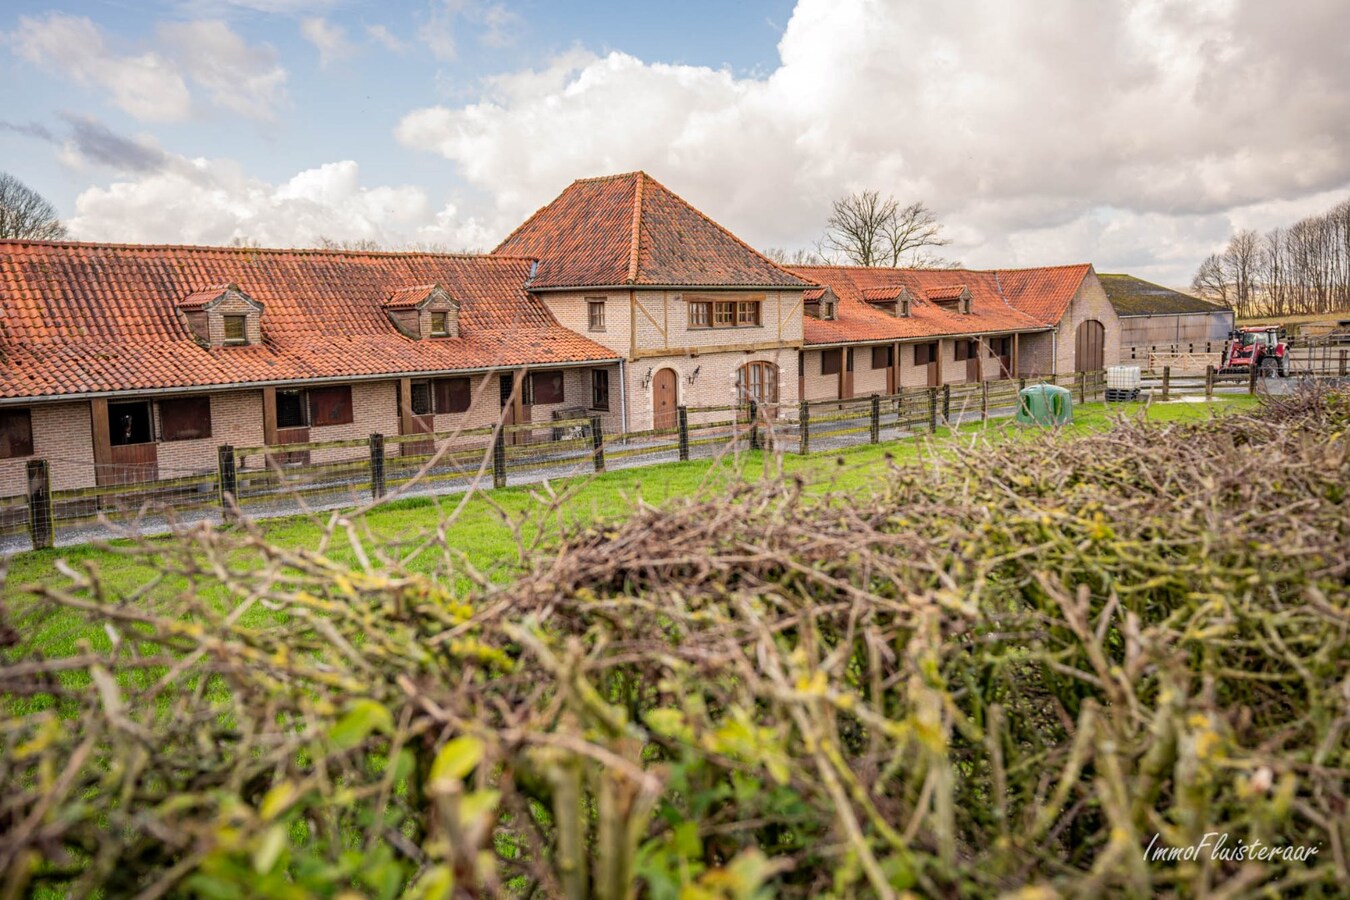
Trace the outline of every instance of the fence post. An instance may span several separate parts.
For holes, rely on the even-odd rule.
[[[878,444],[880,441],[880,396],[875,393],[871,395],[870,412],[870,440],[872,444]]]
[[[1348,351],[1342,348],[1339,352],[1339,377],[1347,377],[1347,369]]]
[[[935,433],[937,428],[937,401],[938,391],[936,387],[930,387],[928,400],[929,406],[928,417],[929,419],[930,433]]]
[[[1164,401],[1169,399],[1170,387],[1170,366],[1164,366],[1163,370],[1162,385],[1162,398]]]
[[[220,445],[218,449],[218,476],[219,498],[226,519],[232,518],[233,513],[232,504],[237,507],[239,503],[237,484],[237,474],[235,453],[232,445]]]
[[[1249,395],[1255,395],[1258,375],[1258,367],[1253,359],[1252,363],[1249,367]]]
[[[385,496],[386,490],[386,476],[384,436],[379,433],[372,433],[369,438],[371,491],[373,499],[379,499]]]
[[[1079,392],[1079,400],[1080,404],[1086,404],[1087,400],[1087,392],[1086,388],[1087,380],[1087,372],[1077,372],[1077,377]]]
[[[981,422],[987,422],[989,417],[989,381],[981,381]]]
[[[27,486],[28,520],[31,545],[34,550],[51,548],[54,543],[54,520],[48,463],[45,459],[38,459],[27,462]]]
[[[756,400],[752,399],[749,401],[748,414],[750,422],[749,445],[749,449],[754,450],[760,449],[759,421],[758,417],[759,413],[759,409]]]
[[[492,454],[493,488],[505,487],[507,479],[505,444],[505,424],[498,429],[494,439]]]
[[[590,420],[590,427],[592,440],[594,468],[597,473],[605,470],[603,423],[601,417],[593,416]]]
[[[809,402],[805,400],[801,400],[799,406],[799,450],[800,454],[805,455],[810,452],[810,425]]]
[[[688,420],[688,411],[686,406],[677,406],[678,448],[678,453],[680,461],[688,461],[690,457]]]
[[[1206,366],[1205,385],[1205,395],[1207,401],[1211,401],[1213,397],[1215,378],[1215,369],[1212,364]]]
[[[951,391],[950,384],[944,384],[942,392],[942,416],[944,423],[950,426],[950,405]]]

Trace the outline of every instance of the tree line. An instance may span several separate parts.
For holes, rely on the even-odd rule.
[[[1350,309],[1350,199],[1346,199],[1324,214],[1309,216],[1289,226],[1275,228],[1263,234],[1248,228],[1232,235],[1224,252],[1212,254],[1201,264],[1191,284],[1194,293],[1232,308],[1240,316],[1280,316],[1321,314]]]

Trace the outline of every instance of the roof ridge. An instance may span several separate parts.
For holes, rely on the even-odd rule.
[[[490,253],[440,252],[421,250],[364,250],[305,247],[248,247],[228,245],[149,243],[86,241],[55,241],[20,238],[0,238],[0,247],[28,246],[58,248],[91,248],[139,251],[178,251],[277,255],[290,254],[310,256],[401,257],[421,257],[449,259],[507,261],[527,261],[533,258],[523,255],[495,255]]]
[[[665,192],[696,215],[703,219],[729,237],[733,241],[754,256],[767,263],[773,268],[797,280],[802,280],[786,267],[776,262],[750,245],[725,226],[713,219],[680,195],[667,187],[655,178],[644,172],[636,173]]]
[[[639,273],[640,250],[642,218],[643,184],[646,173],[638,172],[635,179],[631,228],[632,232],[631,237],[628,273],[628,282],[636,285]]]

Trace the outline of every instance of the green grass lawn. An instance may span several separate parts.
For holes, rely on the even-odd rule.
[[[1209,403],[1127,404],[1090,404],[1077,408],[1074,425],[1058,430],[1017,428],[1007,420],[966,426],[931,436],[802,457],[753,452],[720,459],[675,463],[582,476],[551,484],[500,489],[469,497],[416,498],[392,502],[372,510],[353,523],[368,553],[382,552],[403,561],[408,569],[437,575],[448,568],[442,549],[427,546],[426,535],[444,528],[446,546],[463,555],[463,560],[500,581],[519,571],[532,553],[545,552],[563,527],[625,516],[640,502],[658,506],[674,498],[696,495],[714,496],[740,480],[757,480],[778,471],[802,474],[811,492],[846,496],[868,491],[889,465],[919,462],[958,451],[965,442],[986,440],[1059,441],[1091,431],[1109,428],[1116,416],[1143,415],[1155,422],[1192,420],[1254,407],[1256,400],[1243,396]],[[107,639],[72,612],[55,613],[34,603],[31,586],[69,584],[57,561],[76,570],[93,569],[99,573],[106,599],[124,598],[158,576],[162,580],[136,601],[148,603],[186,588],[184,576],[163,576],[167,567],[121,540],[104,547],[89,545],[15,554],[10,560],[0,600],[10,621],[31,645],[52,656],[72,653],[83,639],[99,644]],[[268,540],[284,547],[316,549],[333,514],[269,519],[258,524]],[[342,531],[321,552],[341,565],[358,566],[357,554]],[[255,554],[240,550],[228,560],[232,569],[251,570],[262,564]],[[147,542],[167,554],[180,552],[168,536]],[[549,503],[549,492],[563,498],[556,504]]]

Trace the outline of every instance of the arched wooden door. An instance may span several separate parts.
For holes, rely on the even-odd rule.
[[[1103,323],[1096,320],[1086,320],[1078,326],[1076,336],[1075,361],[1075,371],[1084,372],[1104,369],[1104,351],[1105,331]]]
[[[673,429],[677,427],[677,411],[678,401],[677,374],[673,369],[663,368],[657,372],[653,380],[653,427],[658,430]]]

